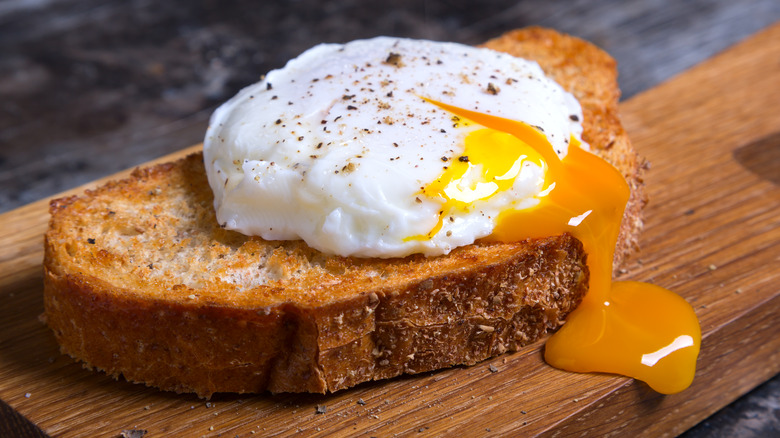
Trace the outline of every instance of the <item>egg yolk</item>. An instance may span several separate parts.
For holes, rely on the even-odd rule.
[[[464,154],[454,158],[444,158],[444,172],[435,180],[424,188],[422,193],[430,197],[444,200],[436,226],[424,236],[414,236],[413,239],[429,239],[442,228],[444,215],[453,209],[468,211],[474,202],[489,198],[496,194],[510,189],[525,162],[531,162],[544,168],[544,162],[540,154],[518,137],[506,132],[486,128],[473,131],[466,136]]]
[[[454,206],[462,208],[473,199],[480,199],[511,186],[512,174],[526,159],[543,161],[546,168],[544,188],[537,206],[524,209],[508,209],[500,214],[492,235],[486,240],[513,241],[569,233],[581,241],[586,252],[589,271],[589,290],[582,302],[568,317],[565,325],[546,342],[544,359],[553,367],[576,372],[604,372],[625,375],[641,380],[660,393],[670,394],[682,391],[692,383],[701,339],[701,330],[693,309],[683,298],[659,286],[635,281],[612,281],[612,262],[624,209],[631,192],[623,176],[611,165],[596,155],[582,149],[574,138],[565,159],[561,160],[543,134],[527,124],[476,112],[429,100],[433,104],[488,128],[470,133],[480,140],[466,143],[468,162],[481,163],[482,182],[465,187],[463,182],[473,167],[459,165],[447,169],[440,178],[425,189],[426,194],[445,197],[445,209]]]

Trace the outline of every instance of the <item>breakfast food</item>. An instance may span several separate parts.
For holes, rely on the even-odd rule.
[[[343,44],[323,44],[312,48],[222,105],[213,115],[204,143],[204,157],[210,184],[215,194],[217,220],[229,229],[271,240],[303,239],[311,248],[333,255],[369,257],[404,257],[418,252],[430,256],[441,255],[491,234],[497,216],[505,209],[533,207],[544,187],[544,165],[538,153],[515,136],[472,122],[436,106],[430,99],[524,122],[540,129],[560,157],[565,157],[571,138],[580,141],[582,112],[576,99],[543,73],[538,64],[499,52],[450,43],[380,37]]]
[[[297,115],[285,112],[318,83],[335,83],[335,74],[317,67],[315,77],[273,73],[257,88],[248,88],[233,101],[267,103],[265,121],[254,112],[218,111],[207,136],[205,158],[198,154],[173,163],[137,170],[128,180],[116,181],[80,196],[54,200],[45,249],[45,316],[64,352],[110,374],[164,389],[209,396],[215,392],[331,392],[366,381],[479,361],[526,345],[560,326],[576,306],[609,315],[602,307],[622,308],[622,300],[611,294],[610,271],[635,247],[643,203],[640,164],[616,115],[618,94],[613,59],[586,42],[548,30],[533,28],[512,32],[485,46],[534,61],[561,86],[545,83],[554,101],[549,110],[559,121],[513,121],[501,107],[477,107],[462,101],[445,101],[447,87],[428,95],[430,84],[384,90],[382,96],[397,98],[407,91],[413,96],[403,104],[424,114],[415,128],[453,137],[468,149],[470,135],[520,139],[525,156],[502,156],[498,164],[476,147],[471,154],[447,144],[433,154],[399,158],[407,168],[428,160],[437,162],[415,175],[411,193],[402,178],[385,177],[395,194],[373,193],[357,206],[376,210],[363,215],[349,200],[362,193],[349,191],[361,180],[398,167],[385,165],[396,157],[386,151],[374,156],[360,148],[340,157],[337,149],[302,126],[306,110],[319,129],[349,131],[343,142],[357,141],[361,129],[390,132],[404,123],[382,118],[343,126],[315,106],[304,103]],[[560,335],[573,325],[575,335],[556,336],[548,345],[547,360],[565,369],[617,372],[640,377],[666,393],[680,390],[693,375],[671,379],[634,372],[635,363],[651,368],[683,353],[694,361],[699,343],[694,329],[670,323],[673,342],[641,339],[636,343],[661,353],[618,364],[584,363],[582,348],[594,347],[602,359],[616,348],[586,339],[591,313],[577,311]],[[346,119],[364,104],[382,112],[394,103],[372,99],[390,77],[379,76],[417,61],[404,40],[380,40],[391,47],[369,53],[377,59],[369,65],[355,64],[352,71],[371,77],[337,92],[328,111],[342,105]],[[255,155],[240,145],[250,135],[236,127],[254,123],[279,135],[273,141],[297,143],[292,150],[278,148]],[[529,178],[465,201],[462,192],[506,174],[516,163]],[[511,95],[516,78],[491,72],[475,82],[488,98]],[[535,67],[494,52],[457,49],[523,70],[531,81],[544,81]],[[315,178],[309,195],[302,188],[320,164],[329,176],[325,207],[314,193],[327,187]],[[595,184],[619,201],[602,207],[595,201],[603,192],[580,196],[576,186]],[[563,192],[593,203],[589,210],[570,214]],[[384,233],[418,206],[424,214],[390,233]],[[608,230],[603,240],[580,230],[579,223]],[[491,220],[470,227],[467,212],[485,213]],[[685,306],[662,294],[647,295],[683,309],[681,319],[688,321]],[[535,221],[527,212],[550,212],[543,223],[517,227]],[[597,179],[572,165],[599,166]],[[431,51],[442,46],[425,44],[427,60],[438,66]],[[482,169],[465,181],[471,160]],[[443,190],[453,181],[462,189],[454,195]],[[380,65],[382,70],[373,77],[362,71]],[[272,214],[258,221],[244,219],[267,212]],[[296,147],[305,142],[322,153]],[[383,147],[392,150],[398,141],[389,140]],[[282,89],[294,80],[303,87]],[[583,149],[588,147],[616,168]],[[333,54],[334,46],[315,49]],[[595,246],[606,239],[605,252]],[[477,229],[465,238],[458,232]]]

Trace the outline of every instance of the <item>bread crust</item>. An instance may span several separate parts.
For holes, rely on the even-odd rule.
[[[522,242],[476,243],[439,257],[412,256],[398,259],[363,259],[326,256],[299,242],[271,242],[222,229],[216,222],[201,153],[174,162],[135,171],[129,179],[111,182],[84,195],[52,200],[50,226],[45,238],[44,302],[46,319],[65,354],[110,375],[176,392],[194,392],[205,398],[216,392],[325,392],[343,389],[367,381],[461,365],[470,365],[493,356],[521,348],[560,326],[587,291],[588,273],[581,242],[567,234]],[[486,43],[487,47],[537,60],[545,71],[580,99],[584,113],[585,141],[626,175],[633,192],[622,226],[616,264],[633,249],[641,224],[642,193],[639,162],[618,119],[615,61],[589,43],[545,29],[532,28],[512,32]]]

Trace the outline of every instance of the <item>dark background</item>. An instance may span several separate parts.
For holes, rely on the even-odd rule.
[[[429,0],[371,1],[349,0],[233,1],[139,0],[121,1],[78,0],[1,0],[0,5],[0,213],[200,142],[212,109],[240,89],[307,48],[321,42],[341,42],[380,34],[476,44],[517,27],[538,24],[586,38],[610,52],[618,61],[624,99],[633,96],[706,59],[746,37],[780,20],[779,0],[596,1]],[[687,433],[689,437],[726,436],[780,436],[780,382],[776,377]]]

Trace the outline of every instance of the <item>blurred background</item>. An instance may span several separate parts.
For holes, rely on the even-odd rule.
[[[620,83],[626,99],[696,64],[780,19],[780,3],[776,0],[731,0],[645,1],[583,0],[570,1],[464,0],[329,1],[307,0],[270,1],[102,0],[4,0],[0,2],[0,213],[201,141],[208,117],[214,107],[271,69],[281,67],[289,59],[319,42],[341,42],[378,35],[389,35],[477,44],[511,29],[534,24],[551,27],[590,40],[610,52],[619,61]]]
[[[530,25],[548,26],[592,41],[617,58],[624,99],[648,89],[780,20],[780,0],[690,0],[686,1],[544,0],[467,0],[329,1],[307,0],[272,1],[98,0],[1,0],[0,5],[0,213],[200,142],[213,109],[242,88],[311,46],[323,42],[341,42],[378,35],[388,35],[476,44],[514,28]],[[691,436],[767,436],[780,434],[780,384],[776,378],[687,433]]]

